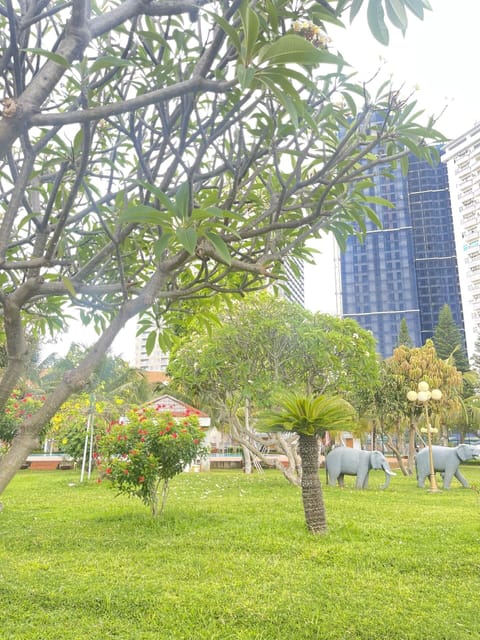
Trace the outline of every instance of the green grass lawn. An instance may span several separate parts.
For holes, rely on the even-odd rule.
[[[0,637],[14,640],[48,639],[273,640],[451,640],[480,637],[480,503],[478,489],[465,490],[454,480],[451,490],[436,495],[416,488],[414,479],[395,476],[388,491],[378,491],[384,473],[372,472],[368,491],[353,490],[353,478],[345,490],[323,486],[330,533],[316,538],[306,532],[300,492],[275,472],[246,476],[237,472],[186,473],[173,480],[165,514],[155,522],[140,501],[119,496],[105,483],[87,482],[80,486],[78,472],[20,471],[3,496],[5,508],[0,514]],[[474,486],[480,486],[480,467],[461,467]]]

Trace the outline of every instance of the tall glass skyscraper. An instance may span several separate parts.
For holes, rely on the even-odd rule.
[[[401,320],[405,318],[414,346],[422,346],[426,339],[432,337],[442,305],[449,304],[456,324],[464,332],[463,318],[447,172],[443,163],[432,166],[412,155],[407,177],[403,176],[399,167],[392,179],[381,176],[379,172],[374,177],[373,195],[388,199],[395,207],[375,206],[376,212],[382,223],[380,230],[370,223],[363,243],[356,237],[349,237],[346,250],[340,257],[342,316],[356,319],[361,326],[372,331],[377,341],[379,354],[389,358],[397,344]]]

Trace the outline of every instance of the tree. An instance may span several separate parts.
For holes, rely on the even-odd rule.
[[[191,402],[206,408],[218,424],[224,425],[243,448],[247,472],[250,457],[259,458],[265,464],[272,464],[292,482],[299,483],[301,473],[296,453],[296,440],[286,439],[276,433],[268,440],[257,432],[256,413],[271,406],[277,394],[290,390],[305,395],[341,395],[359,409],[378,378],[378,364],[373,336],[351,319],[339,319],[326,314],[312,313],[291,302],[265,294],[247,297],[244,301],[231,305],[220,317],[220,323],[200,333],[188,336],[171,354],[169,373],[172,378],[171,387]],[[266,447],[271,447],[287,456],[287,465],[262,453]]]
[[[283,261],[289,256],[309,257],[306,240],[332,231],[342,246],[348,233],[363,233],[366,219],[376,220],[369,191],[374,167],[388,175],[391,164],[407,162],[406,148],[427,159],[437,154],[428,144],[444,138],[432,129],[433,120],[423,123],[414,100],[386,85],[374,92],[354,78],[340,53],[327,50],[327,25],[340,23],[350,4],[344,0],[294,2],[281,0],[258,3],[241,0],[156,0],[146,3],[128,0],[116,4],[75,1],[47,7],[42,3],[9,4],[0,14],[0,29],[4,42],[0,59],[0,74],[5,91],[0,122],[0,302],[9,361],[0,384],[0,408],[4,406],[24,369],[28,335],[55,334],[65,329],[72,312],[97,330],[99,337],[82,360],[48,394],[43,407],[23,423],[8,453],[0,460],[0,493],[4,490],[25,457],[37,444],[40,431],[71,394],[83,389],[125,322],[140,314],[153,333],[160,330],[169,313],[182,301],[243,292],[284,281]],[[406,7],[422,18],[427,0],[399,0],[386,12],[395,27],[406,28]],[[382,1],[368,0],[368,18],[374,35],[385,43],[388,37]],[[352,20],[364,3],[356,1],[349,16]]]
[[[326,430],[341,430],[351,428],[355,414],[353,407],[340,397],[316,396],[300,396],[296,394],[285,395],[279,404],[280,408],[261,420],[261,425],[265,430],[295,432],[299,436],[299,451],[302,463],[301,487],[305,518],[308,530],[312,533],[317,534],[325,533],[327,529],[326,515],[322,487],[319,478],[319,454],[318,437],[324,434]]]
[[[408,326],[405,318],[402,318],[400,324],[398,337],[397,342],[397,346],[403,345],[407,347],[412,348],[414,345],[408,330]]]
[[[432,406],[433,417],[442,415],[446,416],[454,411],[458,410],[463,387],[462,374],[452,365],[438,357],[432,340],[427,340],[423,347],[409,349],[405,346],[401,346],[395,349],[392,357],[386,360],[387,374],[394,376],[396,383],[394,388],[392,401],[398,408],[404,416],[410,416],[408,467],[411,474],[413,470],[415,447],[415,440],[417,433],[417,423],[424,415],[420,407],[414,408],[406,398],[408,390],[416,390],[420,381],[426,381],[431,388],[439,388],[442,392],[442,400]]]
[[[464,345],[464,340],[461,331],[455,323],[449,305],[445,304],[439,312],[438,321],[434,331],[433,340],[438,357],[445,360],[451,357],[456,368],[460,371],[464,372],[470,369]]]

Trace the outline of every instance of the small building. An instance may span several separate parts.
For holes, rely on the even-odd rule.
[[[176,398],[169,394],[164,394],[147,403],[148,405],[152,405],[159,411],[165,411],[171,413],[174,418],[182,418],[193,415],[198,417],[200,426],[205,432],[205,437],[204,444],[211,451],[208,462],[202,466],[203,469],[216,468],[233,468],[243,466],[243,457],[240,453],[233,451],[234,446],[230,436],[219,431],[216,427],[211,425],[211,419],[208,415],[192,406]]]

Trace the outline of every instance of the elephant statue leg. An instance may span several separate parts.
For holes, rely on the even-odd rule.
[[[465,488],[469,488],[469,484],[466,478],[461,473],[459,469],[457,469],[457,470],[454,474],[454,475],[457,479]],[[446,487],[444,483],[444,488],[448,488],[450,487]]]
[[[357,489],[367,489],[368,487],[368,480],[369,476],[368,472],[365,474],[359,474],[357,475],[356,486]]]
[[[344,483],[344,475],[342,472],[338,477],[338,483],[339,487],[340,487],[344,488],[345,484]]]
[[[426,476],[422,474],[422,475],[419,474],[417,478],[417,486],[420,488],[424,488],[425,484]]]

